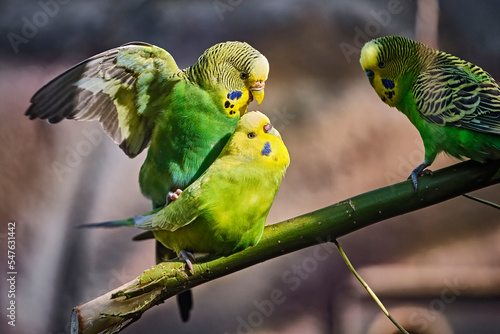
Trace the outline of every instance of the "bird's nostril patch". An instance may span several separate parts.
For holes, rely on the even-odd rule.
[[[271,131],[273,127],[271,123],[266,123],[263,128],[265,133],[269,133],[269,131]]]

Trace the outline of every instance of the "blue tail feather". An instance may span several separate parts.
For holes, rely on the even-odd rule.
[[[132,218],[130,219],[113,221],[109,221],[97,223],[92,223],[79,225],[78,228],[109,228],[125,226],[134,226],[134,222]]]

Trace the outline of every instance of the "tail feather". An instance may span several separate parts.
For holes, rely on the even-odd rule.
[[[123,220],[108,221],[104,222],[84,224],[78,226],[78,228],[111,228],[125,226],[134,226],[143,229],[149,230],[150,223],[149,221],[155,214],[151,214],[149,215],[140,215],[130,218]]]
[[[83,224],[78,226],[78,228],[109,228],[125,226],[134,226],[134,218],[130,218],[128,219],[122,220],[110,221],[95,223]]]

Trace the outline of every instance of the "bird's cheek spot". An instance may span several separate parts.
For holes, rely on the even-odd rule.
[[[395,92],[391,90],[387,91],[386,90],[385,94],[389,100],[393,100],[392,99],[395,94]]]
[[[382,78],[382,83],[385,88],[388,89],[392,89],[396,86],[395,85],[394,81],[390,80],[391,79],[384,78],[383,80]]]
[[[237,100],[242,97],[243,93],[240,91],[232,91],[234,92],[227,93],[227,98],[231,100]]]
[[[233,116],[237,114],[236,110],[234,110],[235,105],[233,104],[228,100],[226,100],[224,104],[224,108],[227,109],[226,111],[228,115]]]
[[[266,142],[262,151],[261,154],[267,156],[271,153],[271,146],[269,142]]]

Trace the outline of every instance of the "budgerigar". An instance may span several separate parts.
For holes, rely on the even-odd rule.
[[[375,39],[365,44],[361,52],[361,65],[374,89],[382,101],[404,113],[418,130],[423,140],[425,151],[424,162],[414,169],[410,176],[416,191],[418,185],[417,178],[435,159],[437,154],[442,151],[456,158],[469,158],[476,161],[483,162],[500,158],[500,88],[491,75],[477,66],[447,53],[433,49],[421,43],[400,36],[391,36]]]
[[[156,238],[166,247],[175,251],[187,264],[192,272],[192,253],[207,253],[214,255],[226,256],[257,244],[261,238],[268,213],[290,161],[289,155],[279,133],[271,124],[267,116],[257,111],[251,111],[241,117],[234,133],[218,157],[208,169],[179,195],[177,199],[158,211],[142,216],[138,216],[126,220],[84,225],[88,227],[110,227],[126,225],[153,231]]]
[[[133,158],[150,145],[146,159],[140,171],[139,180],[142,193],[152,200],[154,209],[166,205],[167,195],[177,189],[183,189],[200,176],[216,158],[235,129],[238,119],[245,113],[250,102],[254,99],[260,104],[264,96],[264,89],[269,70],[268,60],[249,44],[240,42],[227,42],[218,44],[206,50],[195,64],[183,70],[178,68],[172,56],[161,48],[143,42],[134,42],[99,54],[76,65],[41,88],[32,98],[32,104],[26,113],[31,119],[40,118],[55,124],[63,119],[98,120],[108,134],[129,157]],[[179,296],[182,317],[186,322],[192,303],[189,291]]]

